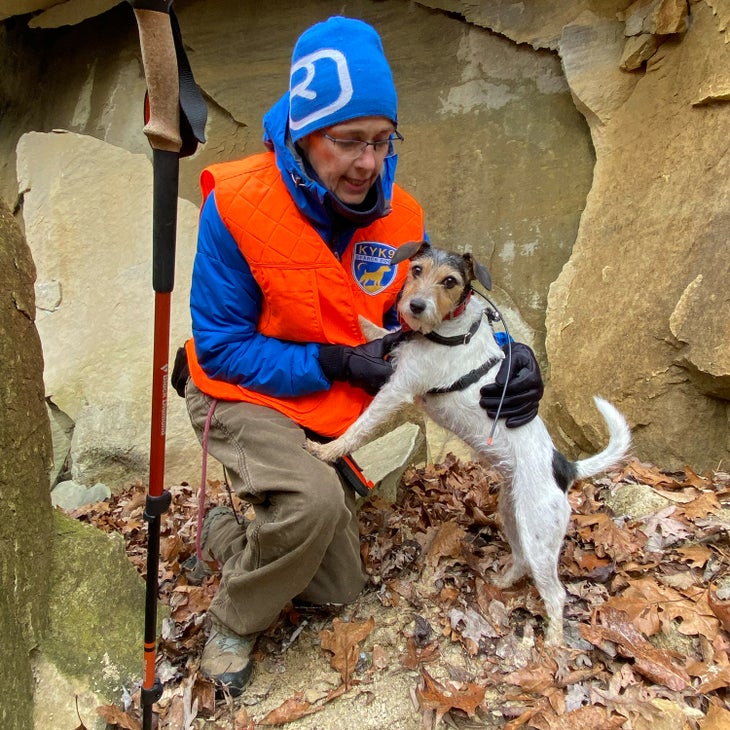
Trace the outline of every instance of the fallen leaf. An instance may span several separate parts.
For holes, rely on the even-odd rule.
[[[389,663],[389,657],[387,651],[381,645],[377,644],[373,647],[372,656],[372,663],[375,668],[379,670],[385,669]]]
[[[676,549],[676,552],[682,557],[683,561],[689,563],[691,567],[702,568],[707,562],[712,554],[710,549],[703,545],[687,545]]]
[[[703,492],[699,497],[679,508],[679,512],[684,514],[690,520],[698,518],[706,517],[711,514],[719,514],[722,508],[715,494],[708,492]]]
[[[339,672],[345,686],[349,688],[354,670],[357,663],[359,650],[359,643],[365,639],[372,631],[375,625],[374,617],[370,617],[366,622],[351,621],[346,623],[338,618],[333,618],[333,630],[323,630],[319,633],[322,648],[331,652],[333,655],[330,661],[331,666]]]
[[[400,659],[401,665],[408,669],[413,670],[417,669],[421,664],[430,662],[436,659],[440,656],[440,650],[438,642],[433,642],[422,647],[417,645],[413,637],[408,637],[406,644],[406,652],[402,654]]]
[[[475,656],[480,650],[483,640],[489,638],[496,638],[500,635],[489,622],[477,612],[472,609],[468,608],[465,612],[458,609],[453,609],[449,612],[448,616],[452,629],[465,640],[465,645],[471,656]]]
[[[234,726],[233,730],[255,730],[256,724],[254,720],[250,717],[246,708],[244,707],[238,711],[234,718]]]
[[[133,717],[119,708],[113,705],[103,705],[96,708],[97,712],[101,718],[111,725],[115,725],[122,730],[142,730],[141,723]]]
[[[532,716],[528,726],[537,730],[584,730],[589,727],[595,730],[620,730],[623,724],[623,718],[611,718],[610,714],[605,708],[593,705],[579,708],[573,711],[559,715],[555,713],[549,713],[542,711]]]
[[[721,623],[723,628],[730,633],[730,600],[720,600],[717,596],[715,589],[711,587],[708,592],[707,598],[709,607]]]
[[[461,544],[466,534],[463,528],[453,521],[442,523],[430,546],[426,558],[426,564],[435,568],[442,557],[462,558],[462,548]]]
[[[444,714],[453,709],[463,710],[470,718],[474,716],[477,708],[484,699],[486,688],[472,683],[456,684],[451,682],[442,684],[433,678],[425,669],[421,667],[421,682],[416,690],[416,696],[422,709],[435,711],[435,727],[439,723]]]
[[[302,699],[302,693],[297,693],[294,697],[288,699],[278,707],[266,714],[262,719],[258,721],[258,725],[263,726],[273,726],[286,724],[301,718],[321,711],[325,705],[315,706],[308,702]]]
[[[518,686],[528,692],[541,694],[545,693],[548,689],[556,686],[555,673],[555,667],[550,667],[545,664],[542,663],[538,664],[532,664],[522,669],[507,674],[504,678],[505,682]]]
[[[615,643],[621,654],[634,659],[636,671],[654,681],[676,691],[682,691],[691,685],[691,679],[684,669],[675,665],[668,654],[654,647],[627,621],[627,614],[608,607],[598,613],[602,624],[598,626],[580,625],[582,637],[597,646],[606,640]]]
[[[730,725],[730,712],[714,703],[710,703],[707,714],[704,719],[699,722],[699,730],[726,730]]]
[[[646,536],[624,524],[618,525],[606,512],[590,515],[575,515],[574,518],[579,527],[583,527],[582,535],[586,541],[592,541],[595,546],[595,551],[598,557],[610,556],[613,560],[619,562],[629,559],[632,554],[640,552],[646,543]]]

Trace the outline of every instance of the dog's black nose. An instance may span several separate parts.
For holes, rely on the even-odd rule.
[[[413,314],[419,314],[423,312],[426,308],[426,304],[423,300],[419,299],[415,299],[410,302],[409,307]]]

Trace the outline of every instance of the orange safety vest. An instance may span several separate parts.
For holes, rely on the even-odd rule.
[[[356,232],[340,262],[295,204],[281,178],[273,153],[264,153],[238,161],[213,165],[202,172],[201,181],[204,197],[214,190],[219,215],[245,257],[263,295],[258,330],[265,335],[289,341],[356,345],[365,342],[358,320],[359,314],[382,327],[384,314],[394,305],[406,275],[405,265],[395,269],[387,263],[398,245],[423,238],[424,228],[423,212],[416,200],[394,184],[391,213]],[[304,427],[324,436],[339,436],[362,412],[372,399],[361,389],[337,380],[328,390],[296,397],[275,397],[207,376],[198,362],[193,339],[186,343],[191,378],[200,390],[215,398],[232,401],[239,400],[274,408]]]

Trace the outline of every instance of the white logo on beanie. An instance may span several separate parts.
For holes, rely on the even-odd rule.
[[[306,72],[305,78],[290,89],[290,107],[291,111],[290,128],[295,131],[320,120],[345,107],[353,97],[353,88],[349,70],[345,56],[339,51],[335,49],[321,49],[298,60],[291,68],[291,79],[297,71],[303,68]],[[320,108],[315,108],[308,114],[300,118],[294,118],[294,109],[310,109],[316,107],[318,78],[316,72],[318,62],[325,60],[334,61],[339,89],[339,93],[336,99],[325,106]],[[328,96],[332,93],[332,78],[329,73],[325,72],[327,79],[320,91],[326,89]],[[327,70],[332,67],[326,63]],[[297,96],[301,99],[298,103]]]

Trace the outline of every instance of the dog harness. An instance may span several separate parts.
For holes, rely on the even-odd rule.
[[[495,356],[489,359],[483,364],[460,378],[450,385],[440,388],[435,388],[428,391],[428,394],[444,394],[462,390],[477,382],[493,367],[503,359]]]
[[[444,394],[462,390],[477,382],[493,367],[503,359],[496,356],[488,359],[485,363],[459,378],[450,385],[429,390],[427,394]],[[481,325],[482,317],[478,317],[465,334],[447,337],[431,332],[424,335],[429,341],[447,346],[458,346],[468,344]],[[469,297],[459,306],[461,314]],[[453,319],[456,314],[455,310],[445,319]]]

